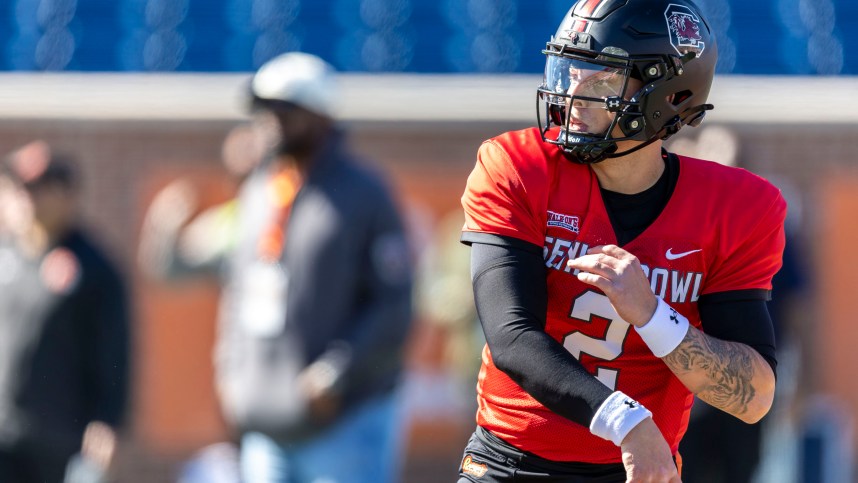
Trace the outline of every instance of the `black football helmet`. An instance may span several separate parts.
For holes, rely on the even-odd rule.
[[[547,58],[543,82],[537,92],[537,117],[543,140],[561,147],[571,160],[582,163],[593,163],[630,153],[658,139],[666,139],[687,124],[697,127],[712,105],[706,103],[717,62],[717,48],[711,27],[691,0],[577,0],[543,51]],[[588,132],[585,125],[577,125],[570,114],[572,105],[606,110],[615,114],[606,132]],[[617,141],[641,141],[634,147],[618,153]],[[634,87],[643,86],[635,92],[631,92],[629,78],[637,80]]]

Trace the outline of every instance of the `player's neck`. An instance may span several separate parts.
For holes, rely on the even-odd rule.
[[[653,186],[662,174],[665,168],[664,162],[661,155],[661,143],[656,142],[636,152],[617,158],[611,158],[593,165],[592,168],[602,188],[607,190],[625,194],[634,194],[639,193]]]

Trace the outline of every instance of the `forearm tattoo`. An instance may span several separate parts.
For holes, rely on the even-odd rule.
[[[736,343],[726,342],[707,336],[702,332],[690,327],[683,341],[672,353],[662,359],[674,373],[680,376],[684,374],[700,371],[705,371],[707,383],[695,394],[702,400],[733,415],[738,416],[746,413],[750,402],[754,399],[756,391],[752,383],[755,371],[755,356],[752,348]]]

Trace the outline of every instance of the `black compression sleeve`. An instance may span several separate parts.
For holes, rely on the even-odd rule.
[[[588,428],[596,411],[612,392],[592,375],[559,343],[544,332],[547,302],[546,277],[541,248],[515,240],[504,241],[503,236],[472,243],[471,261],[475,302],[494,364],[533,397],[553,412]],[[486,241],[499,244],[488,245]]]
[[[775,374],[777,365],[776,354],[776,347],[773,324],[764,298],[748,299],[725,300],[726,297],[712,298],[704,296],[699,299],[698,305],[703,331],[707,334],[722,340],[739,342],[754,348],[768,362]]]

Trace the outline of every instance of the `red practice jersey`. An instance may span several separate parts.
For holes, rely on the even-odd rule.
[[[462,199],[466,217],[464,231],[513,237],[542,247],[547,273],[548,301],[545,331],[581,361],[585,368],[611,389],[622,391],[648,408],[674,454],[686,429],[693,396],[660,359],[654,356],[629,323],[619,318],[606,296],[595,287],[582,283],[566,265],[567,260],[583,255],[592,246],[617,243],[594,172],[587,166],[567,161],[556,146],[543,142],[536,128],[507,133],[484,143]],[[622,247],[639,258],[654,292],[687,318],[694,327],[701,328],[697,302],[701,295],[729,291],[757,289],[770,290],[772,277],[780,267],[784,243],[783,224],[787,207],[778,189],[765,180],[744,170],[680,156],[678,183],[660,216],[640,235]],[[621,452],[616,445],[591,434],[589,429],[554,413],[535,400],[493,364],[491,353],[485,346],[478,382],[478,424],[520,449],[551,460],[602,463],[621,463]]]

